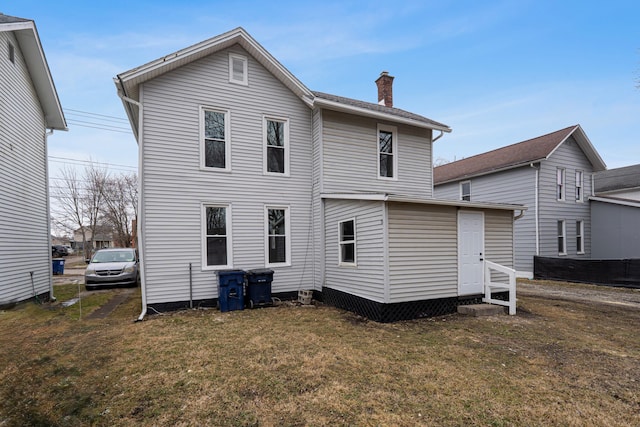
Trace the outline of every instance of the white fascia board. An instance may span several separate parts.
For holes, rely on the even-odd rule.
[[[527,207],[523,205],[474,202],[469,202],[452,200],[438,199],[422,199],[402,196],[390,195],[382,193],[323,193],[320,197],[324,199],[347,200],[363,200],[406,203],[432,205],[460,207],[467,208],[486,209],[507,210],[511,211],[520,210],[527,210]]]
[[[627,200],[615,199],[603,197],[591,196],[593,197],[589,197],[589,201],[592,201],[605,203],[626,206],[631,207],[635,207],[640,208],[640,202],[631,200]]]
[[[382,193],[323,193],[320,195],[322,199],[330,199],[353,200],[361,200],[382,201],[386,201],[388,197],[386,194]]]
[[[506,171],[517,168],[527,166],[531,164],[540,162],[547,159],[545,158],[541,158],[539,159],[529,160],[525,162],[507,166],[497,169],[490,170],[474,174],[466,175],[443,181],[436,183],[434,183],[434,187],[450,183],[464,181],[483,176]]]
[[[337,102],[319,98],[316,97],[313,102],[315,106],[317,106],[328,109],[338,111],[369,117],[382,120],[386,120],[391,122],[404,124],[421,128],[437,130],[450,133],[452,128],[439,126],[411,119],[376,111],[343,104]]]

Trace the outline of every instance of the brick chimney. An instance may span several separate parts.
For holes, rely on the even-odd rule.
[[[379,77],[375,82],[378,88],[378,104],[389,107],[393,107],[393,92],[392,88],[394,77],[389,75],[388,71],[382,71]]]

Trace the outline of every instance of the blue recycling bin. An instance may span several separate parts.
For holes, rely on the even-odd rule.
[[[63,275],[64,273],[64,268],[65,260],[62,258],[53,258],[52,261],[52,271],[53,275]]]
[[[245,271],[241,270],[222,270],[217,272],[218,280],[218,303],[220,311],[223,312],[238,310],[243,310],[244,306],[244,291]]]
[[[267,269],[255,269],[247,272],[247,284],[246,293],[247,305],[251,308],[259,306],[270,305],[272,302],[271,294],[273,277],[273,270]]]

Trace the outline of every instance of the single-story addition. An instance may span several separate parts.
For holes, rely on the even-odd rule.
[[[196,306],[215,306],[219,298],[217,273],[231,269],[251,270],[268,268],[274,271],[272,291],[274,297],[292,298],[301,290],[313,290],[316,298],[382,322],[453,311],[458,304],[481,300],[507,271],[511,290],[514,285],[513,225],[519,206],[459,201],[438,201],[433,198],[432,144],[451,128],[428,118],[393,106],[392,76],[383,71],[377,79],[377,104],[309,90],[243,29],[238,28],[118,75],[114,81],[139,145],[139,175],[138,246],[141,262],[142,309],[140,320],[149,312]],[[514,299],[509,311],[515,313]]]
[[[485,293],[485,282],[489,281],[506,283],[508,279],[499,271],[486,268],[489,262],[513,268],[514,262],[513,245],[514,209],[523,209],[517,206],[413,198],[386,194],[322,194],[324,204],[325,242],[324,282],[322,293],[325,302],[382,322],[452,313],[459,304],[480,303]]]

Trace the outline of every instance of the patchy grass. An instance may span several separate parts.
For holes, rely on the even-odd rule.
[[[329,425],[392,426],[434,425],[447,426],[488,425],[626,426],[640,424],[640,341],[637,333],[640,311],[625,308],[528,297],[519,298],[518,315],[476,318],[455,315],[382,325],[333,308],[288,306],[223,313],[214,310],[186,311],[148,317],[144,322],[133,323],[140,310],[139,295],[102,320],[78,320],[63,310],[28,304],[0,313],[0,425],[113,425],[325,426]]]

